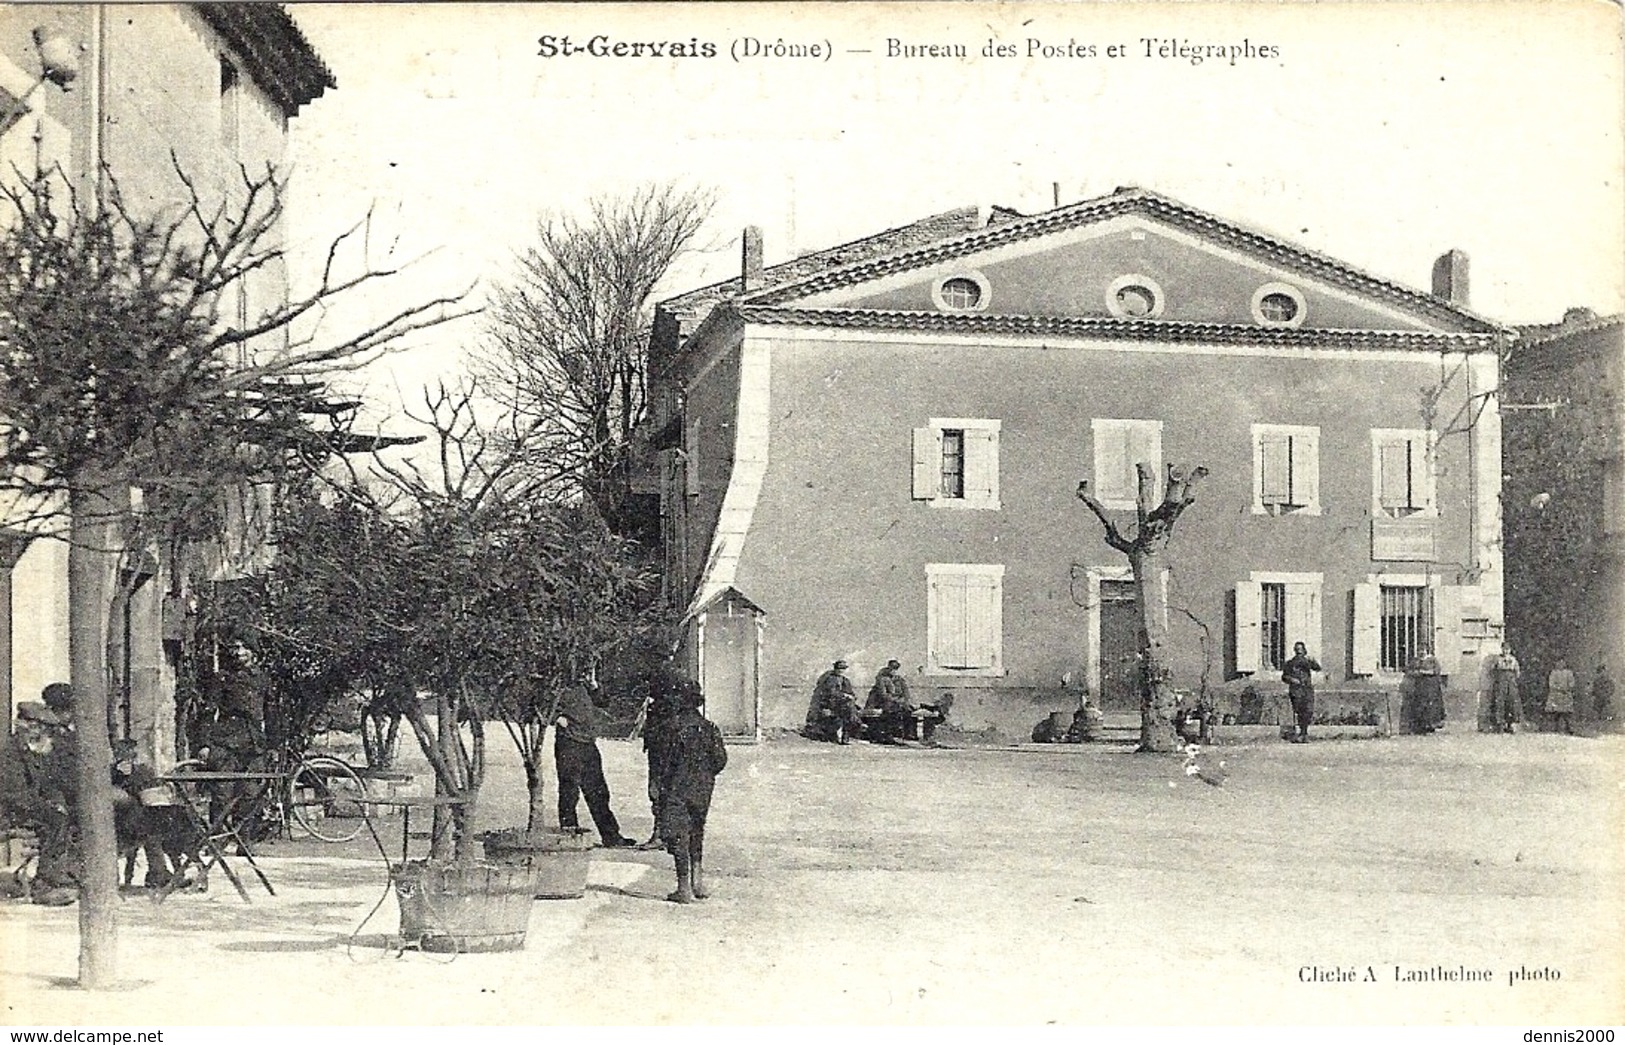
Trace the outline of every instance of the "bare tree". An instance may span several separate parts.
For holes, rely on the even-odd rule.
[[[539,221],[536,242],[519,256],[517,276],[497,292],[491,309],[490,338],[483,361],[490,388],[521,416],[537,420],[535,451],[542,470],[562,470],[576,490],[589,498],[616,530],[627,530],[630,483],[628,450],[633,430],[646,414],[647,352],[652,315],[649,300],[675,261],[690,249],[714,206],[712,193],[665,185],[644,186],[626,197],[593,199],[584,219],[552,214]]]
[[[333,240],[316,290],[294,300],[279,295],[256,314],[227,314],[259,275],[282,263],[283,180],[272,170],[242,176],[216,203],[175,163],[183,191],[179,205],[145,216],[126,205],[110,172],[104,172],[105,193],[88,207],[57,169],[0,189],[0,484],[15,502],[6,522],[28,534],[69,541],[70,675],[79,727],[79,824],[84,863],[80,888],[80,985],[106,988],[115,980],[117,904],[112,809],[106,798],[108,766],[106,643],[113,579],[152,532],[174,532],[194,517],[200,504],[241,483],[265,479],[310,432],[295,401],[283,392],[335,371],[359,367],[408,334],[463,315],[462,294],[444,296],[399,310],[349,335],[321,342],[307,325],[330,301],[398,270],[366,267],[355,275],[341,275],[341,255],[365,237],[365,221]],[[141,512],[145,533],[134,526],[132,489],[142,490]]]
[[[1172,752],[1181,747],[1174,721],[1176,701],[1172,683],[1173,673],[1168,663],[1168,626],[1164,611],[1166,602],[1161,558],[1180,515],[1195,501],[1194,487],[1208,472],[1200,465],[1188,473],[1169,464],[1163,497],[1159,504],[1156,494],[1156,471],[1148,462],[1137,463],[1136,527],[1132,536],[1124,536],[1099,500],[1090,492],[1088,479],[1079,482],[1076,494],[1102,523],[1106,544],[1127,556],[1132,569],[1140,627],[1138,633],[1141,698],[1141,751]]]

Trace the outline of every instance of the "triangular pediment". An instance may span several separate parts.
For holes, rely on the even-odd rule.
[[[785,308],[1025,316],[1077,319],[1143,319],[1179,323],[1427,333],[1490,332],[1498,325],[1434,296],[1378,278],[1331,259],[1223,221],[1144,190],[1131,190],[1098,200],[994,226],[886,257],[835,269],[746,298],[743,303]]]

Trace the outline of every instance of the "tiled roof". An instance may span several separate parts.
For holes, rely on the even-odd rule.
[[[1550,324],[1527,324],[1518,326],[1519,345],[1526,348],[1568,337],[1593,333],[1612,326],[1619,327],[1625,326],[1625,315],[1597,316],[1585,310],[1572,310],[1562,321]]]
[[[1496,346],[1495,333],[1439,333],[1427,332],[1267,328],[1254,325],[1087,317],[1058,317],[870,309],[809,309],[777,308],[744,302],[725,304],[708,319],[723,322],[732,319],[767,325],[811,326],[886,331],[896,330],[1027,336],[1096,337],[1164,342],[1243,343],[1300,347],[1323,346],[1351,348],[1439,351],[1489,350]]]
[[[337,85],[333,74],[306,38],[282,4],[258,2],[230,2],[226,3],[197,3],[192,6],[246,65],[244,72],[272,98],[287,116],[294,116],[298,109]]]
[[[831,269],[877,258],[914,246],[934,242],[980,228],[981,222],[978,207],[964,207],[938,214],[857,240],[802,255],[789,261],[765,268],[758,291],[800,281]],[[662,301],[659,306],[665,311],[686,318],[698,317],[720,301],[736,298],[744,294],[741,277],[735,277]],[[990,226],[1021,218],[1020,213],[1009,208],[993,206],[986,222]]]
[[[931,265],[970,253],[1029,239],[1131,213],[1144,214],[1264,260],[1312,273],[1323,280],[1455,325],[1485,333],[1503,331],[1507,328],[1460,306],[1360,270],[1335,259],[1252,230],[1145,189],[1129,187],[1104,196],[1031,216],[1015,217],[972,230],[946,233],[934,242],[906,245],[889,253],[843,262],[835,250],[817,256],[833,259],[819,270],[797,279],[781,279],[740,299],[746,303],[771,305],[799,295],[825,291],[911,269]]]

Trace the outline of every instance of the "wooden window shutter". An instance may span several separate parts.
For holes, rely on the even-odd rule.
[[[966,600],[966,575],[941,573],[932,578],[932,594],[933,630],[937,665],[948,668],[968,667]]]
[[[1371,582],[1354,585],[1353,594],[1353,615],[1352,642],[1350,658],[1352,674],[1369,676],[1377,674],[1379,662],[1380,610],[1380,586]]]
[[[1291,471],[1293,504],[1299,506],[1318,506],[1318,434],[1311,432],[1294,434],[1291,441]]]
[[[979,505],[996,506],[999,500],[999,431],[994,428],[966,428],[965,433],[965,496],[968,501]]]
[[[1286,504],[1297,503],[1292,500],[1292,482],[1291,437],[1283,435],[1261,435],[1259,441],[1260,458],[1261,500],[1263,504]]]
[[[1129,452],[1127,430],[1120,424],[1096,425],[1093,430],[1094,444],[1094,485],[1096,496],[1103,500],[1124,500],[1133,498],[1133,487],[1127,481]]]
[[[1002,636],[1001,582],[998,577],[985,574],[965,575],[965,667],[992,668],[997,666]]]
[[[1295,643],[1303,641],[1311,657],[1319,661],[1323,653],[1321,630],[1320,594],[1318,585],[1306,583],[1290,583],[1285,586],[1285,641],[1289,655]]]
[[[1454,585],[1446,585],[1430,589],[1432,622],[1433,626],[1433,654],[1439,663],[1444,674],[1454,674],[1459,671],[1462,646],[1461,628],[1462,612],[1462,587]]]
[[[1258,581],[1238,581],[1235,586],[1235,669],[1239,673],[1260,671],[1261,658],[1261,640],[1260,623],[1262,586]]]
[[[1410,440],[1399,439],[1382,443],[1379,449],[1379,504],[1385,508],[1411,508],[1410,455]]]
[[[912,499],[929,500],[938,496],[940,481],[940,436],[936,429],[928,427],[913,428],[912,445]]]
[[[1150,465],[1154,476],[1153,497],[1161,498],[1162,465],[1159,429],[1155,422],[1133,422],[1128,429],[1128,458],[1125,470],[1129,500],[1136,498],[1138,491],[1137,464],[1146,463]]]

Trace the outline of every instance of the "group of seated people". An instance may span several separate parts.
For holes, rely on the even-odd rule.
[[[839,659],[817,680],[804,732],[810,738],[844,744],[856,739],[895,744],[906,740],[932,744],[936,727],[946,720],[952,703],[952,694],[944,693],[936,703],[915,705],[912,701],[907,680],[901,675],[901,663],[893,658],[877,675],[861,708],[848,673],[849,663]]]

